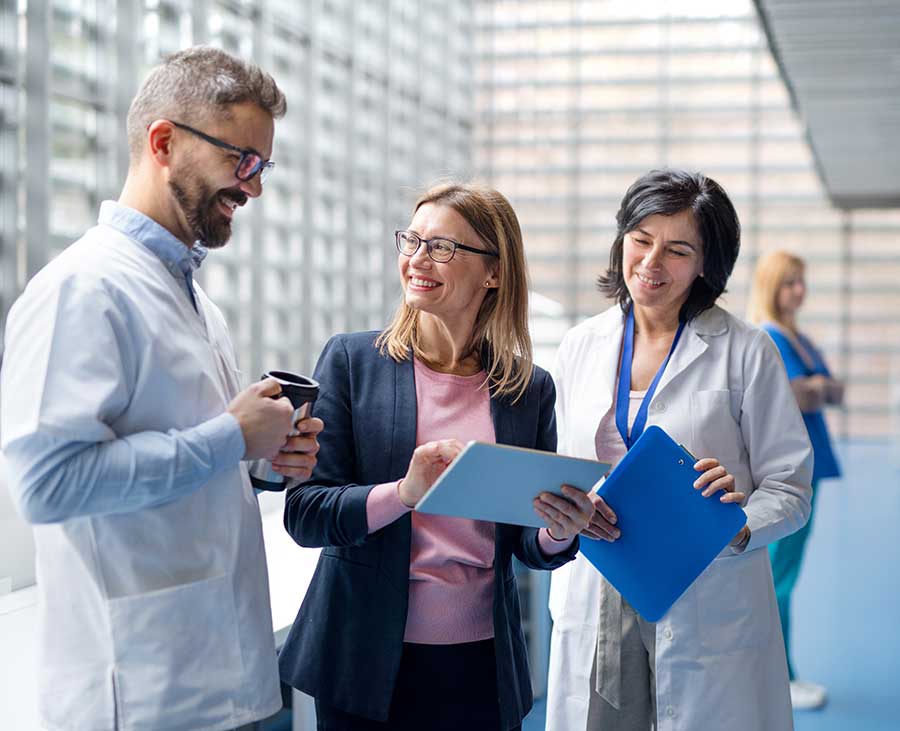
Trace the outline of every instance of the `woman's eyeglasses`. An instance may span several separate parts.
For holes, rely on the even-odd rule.
[[[421,244],[425,244],[427,254],[434,262],[445,263],[453,259],[457,249],[485,256],[500,257],[497,253],[471,247],[449,239],[441,238],[423,239],[412,231],[404,230],[396,230],[395,235],[396,246],[399,252],[404,255],[411,257],[417,252]]]

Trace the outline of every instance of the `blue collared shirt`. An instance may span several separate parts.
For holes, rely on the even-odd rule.
[[[236,467],[246,451],[242,431],[235,417],[226,412],[190,428],[163,432],[143,431],[100,442],[78,440],[79,434],[65,435],[42,429],[4,445],[11,492],[25,518],[34,523],[59,522],[84,516],[133,512],[171,502],[205,485],[219,472]],[[108,200],[102,204],[98,221],[102,226],[112,227],[154,252],[181,285],[197,309],[191,276],[206,252],[199,244],[189,249],[162,226],[137,211]],[[30,330],[24,340],[31,344],[51,340],[51,347],[66,351],[85,347],[71,340],[65,319],[90,316],[79,309],[62,307],[55,313],[55,327],[47,328],[45,323],[25,323]],[[14,352],[15,342],[5,355],[7,361],[28,356]],[[14,374],[4,381],[4,388],[17,388]],[[22,298],[42,296],[27,288]],[[28,369],[14,368],[10,372],[27,374]],[[45,392],[41,398],[53,398],[52,392]]]
[[[98,221],[102,225],[108,225],[118,230],[130,238],[139,242],[156,254],[169,271],[183,287],[196,311],[198,308],[193,288],[193,272],[200,267],[208,252],[206,248],[198,241],[190,249],[169,231],[152,219],[136,210],[122,205],[115,201],[108,200],[101,204]]]

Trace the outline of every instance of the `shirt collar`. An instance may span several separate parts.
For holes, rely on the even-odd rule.
[[[207,248],[197,242],[190,248],[157,222],[136,210],[112,200],[102,201],[98,219],[99,224],[108,225],[143,245],[159,257],[159,258],[173,274],[189,277],[201,264],[207,254]]]

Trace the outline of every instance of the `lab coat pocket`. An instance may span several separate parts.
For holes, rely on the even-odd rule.
[[[231,574],[227,574],[138,595],[114,599],[109,602],[111,628],[115,644],[117,713],[122,728],[135,729],[155,728],[180,729],[183,716],[190,710],[190,718],[203,727],[221,724],[234,714],[232,695],[239,686],[243,673]],[[203,710],[198,709],[198,700],[203,697]]]
[[[729,469],[734,469],[743,451],[743,440],[738,420],[735,416],[735,405],[739,412],[741,394],[740,390],[719,389],[695,391],[691,395],[691,433],[692,439],[690,450],[698,459],[710,457],[717,459]]]
[[[712,654],[722,654],[753,647],[760,648],[766,645],[770,629],[771,613],[766,603],[772,593],[766,583],[765,565],[761,572],[756,565],[761,558],[768,560],[766,551],[757,551],[750,554],[718,557],[697,580],[697,590],[699,633],[704,650]]]

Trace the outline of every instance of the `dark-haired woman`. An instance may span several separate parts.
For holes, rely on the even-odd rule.
[[[617,463],[648,424],[657,424],[698,457],[696,486],[710,499],[742,503],[748,524],[658,623],[646,622],[582,556],[557,572],[552,581],[550,608],[554,619],[547,717],[547,731],[740,729],[744,731],[778,731],[792,728],[787,668],[766,545],[802,528],[810,512],[812,456],[809,440],[777,352],[769,337],[716,306],[738,256],[740,231],[737,215],[723,188],[706,176],[675,171],[652,171],[635,182],[626,193],[617,216],[618,227],[607,273],[599,279],[601,291],[617,301],[611,309],[573,328],[562,340],[555,373],[560,453]],[[585,534],[614,542],[621,535],[617,515],[595,494],[596,514]]]

